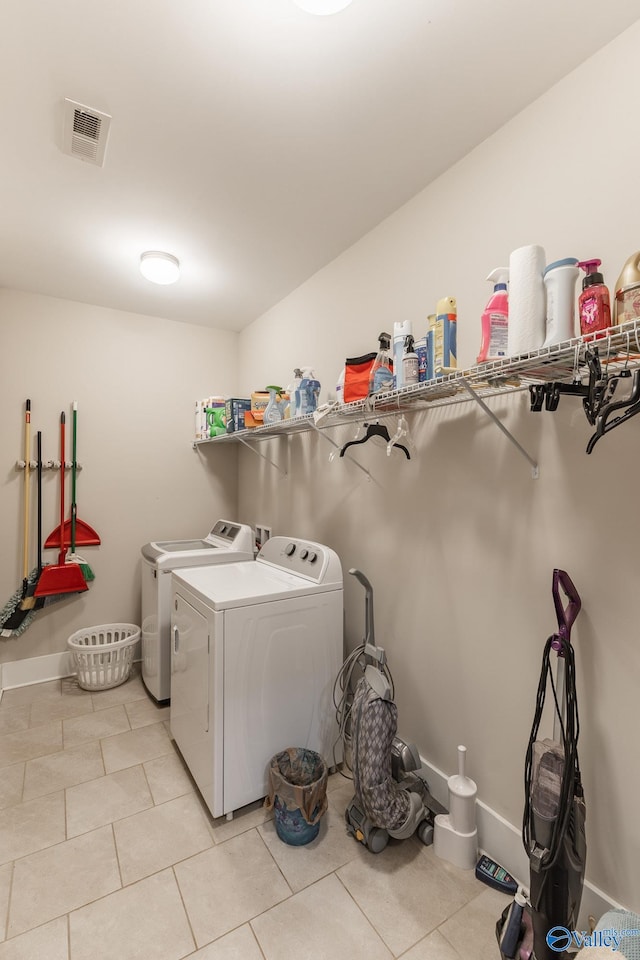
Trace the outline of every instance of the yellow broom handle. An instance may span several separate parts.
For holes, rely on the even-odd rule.
[[[23,541],[24,545],[23,568],[23,578],[26,579],[29,573],[28,564],[29,538],[30,491],[30,420],[31,404],[29,399],[26,400],[25,423],[25,467],[24,496]]]

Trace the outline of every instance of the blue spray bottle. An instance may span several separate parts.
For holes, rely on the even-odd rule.
[[[320,382],[316,379],[312,367],[302,367],[302,378],[299,389],[300,393],[300,407],[299,414],[303,416],[312,414],[317,409],[319,396],[321,387]]]

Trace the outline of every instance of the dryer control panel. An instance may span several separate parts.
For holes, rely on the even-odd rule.
[[[312,580],[317,583],[332,583],[342,585],[342,570],[339,558],[333,550],[325,545],[297,538],[279,537],[271,537],[262,547],[256,559],[272,565],[293,574]]]

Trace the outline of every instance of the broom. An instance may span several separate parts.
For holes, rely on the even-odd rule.
[[[27,611],[32,609],[37,610],[64,599],[64,595],[56,595],[36,597],[35,591],[43,570],[42,551],[42,433],[38,430],[37,435],[37,556],[37,569],[34,576],[30,577],[30,584],[26,595],[20,603],[20,609]]]
[[[85,581],[91,581],[95,579],[95,575],[88,562],[85,558],[76,553],[76,538],[77,516],[76,489],[77,461],[77,455],[76,451],[77,445],[77,402],[74,400],[72,411],[72,495],[70,529],[70,538],[71,553],[66,556],[66,563],[75,563],[79,566]]]
[[[78,565],[73,563],[69,564],[65,562],[67,548],[64,542],[64,531],[65,443],[65,415],[63,411],[60,416],[61,471],[60,480],[60,551],[58,557],[58,563],[47,566],[43,569],[34,593],[35,597],[47,597],[64,594],[80,593],[88,589],[87,584]]]
[[[18,589],[6,604],[0,613],[0,637],[16,637],[21,635],[27,628],[35,616],[35,611],[22,605],[37,581],[39,574],[38,569],[28,573],[29,522],[30,502],[30,438],[31,402],[27,398],[25,406],[25,455],[23,534],[23,578],[22,587]]]
[[[77,507],[75,503],[75,481],[76,475],[75,468],[76,464],[75,445],[77,414],[77,404],[74,400],[73,406],[74,426],[74,451],[73,464],[74,470],[72,475],[73,489],[73,501],[71,515],[71,519],[64,521],[49,534],[44,544],[44,548],[58,548],[63,545],[71,546],[71,532],[72,520],[74,524],[76,544],[84,545],[100,545],[101,541],[99,534],[87,523],[77,516]]]

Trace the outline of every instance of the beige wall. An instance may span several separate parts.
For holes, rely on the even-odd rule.
[[[64,410],[67,418],[67,459],[71,459],[71,403],[78,401],[78,460],[83,466],[77,485],[78,516],[94,527],[101,536],[102,546],[79,549],[97,576],[89,590],[43,609],[21,638],[0,640],[0,663],[63,651],[69,634],[84,626],[114,622],[140,622],[140,546],[150,540],[204,535],[219,516],[237,517],[237,452],[230,446],[192,450],[195,399],[215,393],[232,394],[236,380],[236,334],[8,290],[0,290],[0,340],[2,347],[0,446],[5,455],[0,481],[0,525],[3,533],[0,560],[0,607],[11,597],[22,580],[22,518],[23,474],[14,468],[16,460],[23,458],[24,402],[31,398],[33,451],[35,457],[35,430],[43,431],[43,460],[59,458],[59,413]],[[43,472],[43,529],[46,536],[59,522],[59,472]],[[33,518],[29,569],[36,567],[35,474],[32,478]],[[46,550],[45,562],[57,562],[57,551]],[[70,503],[70,477],[66,489],[67,517]]]
[[[346,459],[329,462],[330,445],[308,434],[270,441],[262,448],[289,472],[286,477],[247,451],[241,453],[240,513],[272,524],[276,533],[308,536],[335,547],[346,569],[359,566],[374,585],[377,640],[386,647],[395,680],[401,732],[416,741],[422,754],[447,773],[454,772],[456,744],[467,744],[470,775],[477,780],[480,798],[517,826],[522,820],[524,760],[544,642],[556,626],[551,590],[553,567],[566,568],[582,595],[584,607],[574,632],[582,723],[580,749],[587,795],[590,880],[620,902],[640,910],[640,834],[637,829],[640,648],[634,603],[637,580],[637,489],[639,417],[603,439],[590,457],[584,453],[591,430],[576,399],[563,398],[557,413],[529,413],[527,393],[489,403],[540,464],[540,478],[533,481],[529,466],[480,410],[468,405],[409,416],[417,453],[410,463],[370,444],[353,455],[372,472],[370,480]],[[240,337],[240,389],[244,392],[272,382],[290,382],[294,365],[314,363],[327,399],[345,358],[374,349],[379,332],[408,317],[420,336],[439,296],[457,296],[460,365],[473,364],[480,342],[480,316],[491,289],[483,278],[521,244],[542,243],[549,262],[562,256],[600,257],[610,288],[629,254],[640,248],[636,191],[640,137],[634,121],[640,22],[489,139],[454,168],[248,328]],[[364,593],[353,578],[345,576],[346,638],[352,648],[363,634]],[[352,436],[352,427],[331,432],[340,443]]]

